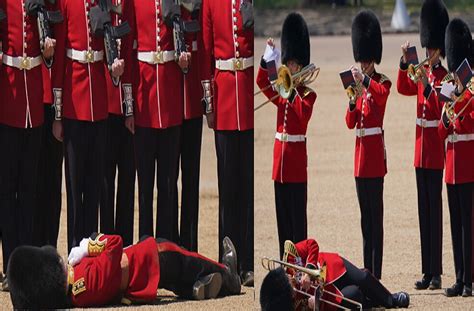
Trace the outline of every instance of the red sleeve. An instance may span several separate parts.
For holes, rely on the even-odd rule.
[[[383,83],[379,83],[372,79],[370,79],[370,81],[368,91],[373,95],[375,104],[381,106],[385,106],[388,97],[390,93],[391,83],[389,80],[384,81]]]
[[[305,267],[312,266],[314,266],[311,268],[317,268],[318,265],[319,249],[318,243],[313,239],[308,239],[297,243],[295,246],[303,262],[304,264],[305,262]]]
[[[357,107],[357,103],[355,107],[352,111],[348,106],[345,119],[346,120],[346,124],[349,129],[351,129],[355,128],[357,121],[359,112],[360,114],[360,112]]]
[[[399,93],[406,96],[410,96],[417,95],[418,89],[416,84],[409,78],[407,74],[407,70],[405,70],[399,69],[398,73],[397,84],[397,89],[398,93]]]
[[[300,100],[294,100],[294,110],[299,118],[301,120],[305,122],[306,123],[308,123],[311,117],[314,103],[315,103],[317,96],[316,92],[311,92],[311,93],[307,95],[303,98],[300,98]]]
[[[266,89],[262,92],[268,99],[272,99],[273,97],[272,103],[278,106],[278,105],[283,104],[282,98],[279,95],[272,87],[270,87],[271,84],[269,80],[268,74],[268,70],[265,69],[260,66],[257,75],[256,82],[260,89],[261,90]]]
[[[63,1],[58,1],[58,9],[61,13],[63,17],[63,23],[54,24],[53,28],[56,42],[54,60],[51,70],[52,84],[52,89],[62,89],[63,87],[64,74],[65,70],[66,47],[66,43],[68,31],[67,24],[68,26],[68,16],[66,6],[66,0],[61,0]]]
[[[84,291],[71,295],[72,302],[74,306],[80,307],[99,306],[110,303],[115,297],[117,293],[117,289],[120,288],[121,272],[121,261],[123,250],[122,238],[117,235],[100,235],[97,241],[105,243],[102,252],[96,257],[87,257],[82,260],[81,263],[74,268],[76,275],[76,271],[83,272],[83,276],[85,280]],[[74,279],[77,283],[77,280],[80,275]]]
[[[459,105],[459,110],[463,109],[465,106],[465,110],[462,112],[461,117],[458,117],[456,121],[456,127],[457,129],[461,129],[461,131],[465,133],[469,133],[473,132],[473,119],[471,115],[472,109],[472,104],[474,101],[474,97],[473,99],[472,95],[469,90],[466,90],[466,93],[464,98],[462,102],[459,102],[455,105]]]
[[[199,36],[199,46],[198,50],[201,51],[200,63],[201,65],[199,69],[201,76],[201,80],[211,80],[213,76],[214,68],[214,64],[213,49],[214,45],[213,40],[213,23],[211,10],[209,0],[202,0],[201,19],[201,26],[202,36]]]

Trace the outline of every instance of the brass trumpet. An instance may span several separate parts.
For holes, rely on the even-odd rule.
[[[351,85],[346,89],[346,93],[351,102],[355,102],[355,101],[358,97],[362,96],[363,92],[363,87],[361,82],[356,82],[356,84],[355,85]]]
[[[426,75],[426,71],[424,69],[424,65],[440,55],[440,51],[439,49],[431,56],[433,57],[428,57],[417,65],[409,64],[407,74],[410,79],[415,83],[419,81],[422,75]]]
[[[278,70],[278,78],[269,85],[261,90],[255,93],[254,96],[259,94],[272,87],[274,87],[278,94],[256,107],[253,111],[256,111],[268,103],[280,96],[285,99],[289,98],[293,90],[297,87],[303,85],[308,85],[314,82],[318,76],[320,71],[319,67],[317,68],[314,64],[310,64],[301,69],[297,74],[292,75],[288,67],[283,64]]]
[[[261,261],[262,265],[266,270],[271,271],[279,267],[290,268],[301,273],[305,273],[311,276],[316,281],[315,284],[311,285],[311,289],[314,290],[314,295],[294,287],[293,288],[294,291],[303,295],[309,298],[314,296],[315,300],[315,306],[314,310],[319,310],[319,303],[323,302],[342,310],[351,310],[350,308],[346,308],[340,305],[327,300],[321,297],[324,294],[330,295],[348,302],[354,305],[355,309],[358,309],[362,311],[362,304],[356,301],[347,298],[341,295],[336,294],[326,290],[324,288],[326,277],[326,264],[320,269],[311,269],[292,264],[287,262],[274,259],[271,259],[267,257],[263,257]]]
[[[465,110],[471,103],[474,98],[474,97],[469,100],[463,107],[460,111],[456,113],[455,111],[455,107],[458,102],[460,102],[464,99],[466,92],[470,92],[474,95],[474,79],[471,79],[471,80],[465,87],[462,92],[459,96],[455,96],[453,101],[451,102],[446,102],[444,106],[445,111],[448,118],[451,123],[454,123],[457,119]]]

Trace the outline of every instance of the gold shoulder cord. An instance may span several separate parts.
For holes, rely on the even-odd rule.
[[[381,73],[380,76],[381,74],[381,78],[379,83],[381,83],[381,84],[387,81],[391,82],[389,78],[385,75]]]

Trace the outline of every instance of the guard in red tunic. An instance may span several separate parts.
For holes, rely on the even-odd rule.
[[[57,242],[59,231],[62,200],[62,185],[63,147],[62,143],[55,138],[52,131],[52,125],[54,120],[55,112],[52,104],[53,100],[51,84],[51,71],[43,64],[42,68],[43,78],[43,84],[44,120],[39,158],[37,189],[37,207],[33,226],[34,238],[34,245],[38,246],[49,245],[57,247]]]
[[[452,287],[446,289],[445,293],[447,297],[458,296],[468,297],[472,295],[472,269],[471,265],[472,255],[472,213],[474,178],[474,169],[472,158],[474,151],[474,123],[472,103],[473,94],[460,83],[459,78],[455,72],[465,59],[470,60],[471,55],[472,41],[471,31],[465,22],[455,17],[448,25],[446,32],[446,51],[448,68],[457,81],[454,96],[457,100],[454,109],[455,114],[460,114],[453,124],[444,109],[441,121],[438,128],[441,138],[446,141],[446,164],[445,180],[447,187],[449,209],[456,281]],[[467,104],[467,108],[462,112],[461,111]]]
[[[99,16],[93,14],[98,9],[93,9],[99,4],[99,0],[64,0],[57,3],[65,21],[54,28],[57,42],[57,52],[52,70],[53,103],[55,110],[55,121],[53,125],[53,133],[58,140],[64,140],[66,185],[68,212],[68,250],[79,244],[81,238],[97,231],[99,198],[103,177],[107,127],[106,119],[108,114],[106,75],[110,74],[106,70],[103,37],[97,35],[97,26],[104,26],[92,21]],[[118,78],[123,72],[123,60],[116,59],[112,67],[112,74]]]
[[[183,70],[186,71],[189,65],[190,53],[183,53],[176,55],[173,37],[173,19],[175,11],[163,1],[151,1],[132,0],[124,2],[124,18],[130,23],[133,35],[124,40],[126,45],[136,40],[137,44],[138,74],[138,81],[133,81],[136,85],[136,103],[134,111],[135,134],[134,139],[139,191],[139,235],[155,235],[175,242],[179,242],[178,221],[177,194],[176,187],[178,175],[180,130],[183,118]],[[158,192],[157,200],[156,231],[153,227],[153,193],[156,177]],[[134,62],[131,48],[126,47],[124,52],[125,62]],[[122,79],[122,83],[132,83],[132,73]]]
[[[237,262],[235,249],[229,238],[223,240],[224,255],[220,264],[197,253],[190,252],[167,240],[148,237],[137,244],[123,249],[121,236],[100,234],[82,240],[79,247],[73,248],[69,256],[69,264],[65,265],[62,259],[54,248],[47,246],[42,248],[27,246],[20,247],[13,253],[8,275],[10,279],[10,295],[14,309],[56,309],[70,307],[97,307],[119,303],[130,304],[134,302],[141,303],[153,303],[157,298],[157,288],[163,288],[174,292],[182,298],[200,300],[241,293],[240,280],[236,270]]]
[[[273,174],[278,232],[280,252],[280,258],[283,254],[285,240],[298,242],[307,238],[307,165],[306,132],[317,95],[314,91],[304,85],[298,85],[288,99],[278,96],[278,92],[270,87],[270,81],[266,62],[271,60],[273,54],[278,53],[271,38],[267,46],[267,50],[273,50],[265,60],[266,54],[262,59],[257,78],[257,84],[267,98],[271,99],[277,108],[277,122],[274,149]],[[297,13],[291,13],[286,17],[282,30],[282,63],[290,69],[292,76],[310,63],[310,41],[306,23],[301,15]]]
[[[361,303],[364,309],[380,306],[387,308],[408,307],[409,303],[409,294],[402,292],[391,294],[378,279],[365,269],[359,269],[346,259],[335,253],[329,253],[319,252],[319,246],[313,238],[293,244],[292,250],[286,253],[287,262],[310,269],[321,269],[325,264],[326,268],[326,276],[324,286],[325,291],[338,295],[339,298],[324,292],[321,298],[344,308],[353,309],[354,305],[342,299],[341,296]],[[300,273],[290,268],[285,269],[279,268],[269,272],[263,281],[260,294],[260,304],[263,311],[278,310],[304,310],[308,309],[313,310],[315,302],[314,297],[309,298],[300,294],[295,293],[289,280],[296,273]],[[302,290],[309,292],[312,281],[308,274],[303,273],[297,285]],[[320,310],[338,310],[335,306],[322,301],[319,305]]]
[[[240,259],[239,268],[244,285],[253,285],[254,223],[254,197],[253,193],[254,185],[254,131],[253,98],[254,78],[253,59],[254,42],[252,0],[203,0],[202,11],[203,58],[201,62],[201,76],[204,93],[203,99],[208,125],[214,129],[218,168],[219,210],[219,240],[228,235],[236,244]]]
[[[445,57],[444,43],[446,27],[449,21],[448,12],[442,0],[425,0],[421,9],[420,22],[420,39],[422,47],[426,47],[426,55],[431,60],[420,68],[414,82],[408,75],[407,49],[410,45],[408,41],[402,47],[403,55],[401,59],[397,82],[397,89],[400,94],[408,96],[417,95],[417,108],[415,154],[414,164],[416,173],[418,200],[418,210],[420,230],[422,266],[423,278],[415,283],[415,289],[441,289],[442,259],[442,181],[444,165],[444,142],[440,137],[437,130],[443,105],[438,99],[438,94],[436,90],[440,88],[441,82],[448,72],[442,65],[439,56]]]
[[[384,75],[375,71],[374,63],[379,64],[382,56],[382,36],[379,22],[375,14],[369,10],[365,10],[358,13],[352,23],[352,41],[354,58],[356,62],[360,62],[362,71],[355,67],[351,68],[354,79],[361,89],[361,94],[354,101],[350,100],[346,115],[346,124],[349,129],[355,129],[356,139],[354,162],[354,172],[357,192],[361,213],[361,225],[363,238],[364,262],[364,267],[373,273],[376,278],[381,279],[383,248],[383,189],[384,177],[387,172],[383,130],[383,122],[386,104],[390,91],[391,81]]]
[[[119,83],[116,87],[110,75],[106,73],[106,79],[108,102],[107,135],[105,155],[104,176],[100,201],[100,231],[106,234],[117,234],[121,236],[125,246],[133,244],[135,177],[135,165],[133,135],[134,130],[133,109],[133,100],[132,83]],[[113,25],[120,25],[122,22],[122,17],[117,14],[112,14]],[[125,65],[124,71],[132,71],[132,64],[128,61]],[[123,6],[124,0],[114,0],[114,5]],[[123,47],[132,49],[132,47],[124,45]],[[117,187],[114,186],[117,175]]]
[[[0,82],[0,147],[2,151],[0,155],[0,198],[2,229],[3,269],[6,271],[11,252],[19,245],[30,245],[33,241],[33,219],[36,207],[37,170],[41,145],[42,127],[44,118],[42,64],[44,59],[48,61],[53,57],[55,43],[53,39],[49,38],[40,46],[37,18],[27,13],[33,4],[29,1],[7,0],[0,0],[0,9],[6,14],[6,19],[0,22],[0,43],[1,47]],[[6,287],[7,282],[3,281],[2,288]]]
[[[181,192],[180,245],[191,251],[198,251],[198,227],[199,205],[199,187],[202,133],[203,117],[203,106],[201,102],[202,91],[199,74],[199,67],[201,54],[198,50],[198,42],[202,36],[202,31],[185,33],[185,37],[188,50],[191,54],[191,62],[188,70],[184,77],[184,99],[183,122],[181,129],[180,154],[181,180],[182,185]],[[199,1],[190,1],[188,5],[182,4],[182,19],[187,23],[197,23],[199,26],[199,18],[200,10]]]

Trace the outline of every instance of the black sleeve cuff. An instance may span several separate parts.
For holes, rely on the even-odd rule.
[[[448,118],[446,114],[447,113],[443,113],[442,117],[442,121],[445,128],[448,128],[450,123]]]
[[[267,64],[265,60],[264,60],[262,56],[261,60],[260,65],[262,69],[267,69]]]
[[[349,105],[349,111],[352,112],[355,110],[356,106],[356,104],[351,102],[350,100]]]
[[[463,93],[458,91],[458,87],[456,87],[454,93],[456,97],[458,97]]]
[[[313,264],[309,263],[306,265],[306,269],[307,268],[315,270],[318,268]]]
[[[425,88],[423,94],[423,96],[427,99],[428,99],[431,93],[432,89],[431,85],[428,84]]]
[[[408,69],[409,65],[408,63],[404,63],[403,60],[402,56],[400,59],[400,63],[399,65],[400,69],[404,71]]]
[[[369,88],[370,82],[370,77],[369,77],[366,75],[364,75],[363,84],[365,87],[365,88]]]

